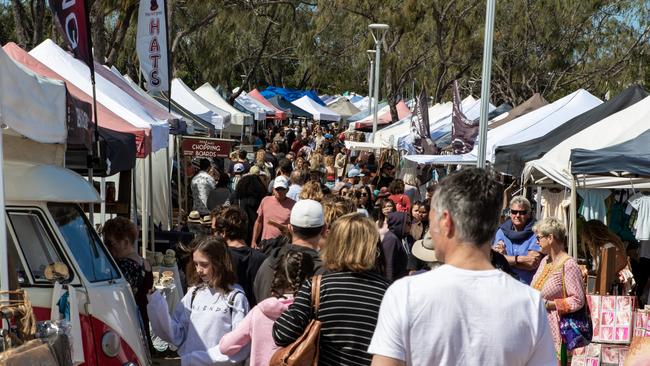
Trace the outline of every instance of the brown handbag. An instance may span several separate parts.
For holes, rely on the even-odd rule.
[[[321,321],[316,320],[320,304],[320,289],[321,275],[312,277],[311,300],[312,310],[314,315],[301,336],[288,346],[278,349],[273,355],[269,364],[271,366],[317,366],[319,355],[319,340],[321,325]]]

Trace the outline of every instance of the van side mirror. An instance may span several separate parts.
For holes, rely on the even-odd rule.
[[[44,272],[45,278],[49,281],[53,283],[57,282],[64,283],[68,281],[70,277],[69,269],[68,269],[67,265],[61,262],[55,262],[50,264],[45,268]]]

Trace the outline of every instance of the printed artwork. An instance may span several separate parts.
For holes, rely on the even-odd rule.
[[[571,362],[571,366],[623,366],[628,352],[628,347],[619,345],[610,345],[594,343],[588,344],[588,346],[574,350]]]
[[[635,320],[634,333],[634,337],[650,337],[650,310],[636,310],[634,316]]]
[[[610,296],[588,295],[588,303],[593,325],[593,333],[592,342],[629,344],[633,335],[634,315],[634,298],[630,296]]]

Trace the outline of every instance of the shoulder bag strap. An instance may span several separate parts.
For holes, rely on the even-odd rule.
[[[314,314],[314,318],[317,318],[319,310],[320,304],[320,291],[321,275],[317,275],[312,278],[311,299],[311,303],[313,310]]]

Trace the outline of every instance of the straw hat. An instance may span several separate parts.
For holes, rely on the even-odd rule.
[[[429,262],[430,263],[434,262],[438,262],[430,235],[427,230],[423,239],[417,241],[413,244],[412,251],[413,255],[417,258],[425,262]]]
[[[191,211],[189,215],[188,214],[188,219],[187,221],[188,223],[192,223],[201,224],[202,222],[200,213],[197,211]]]

